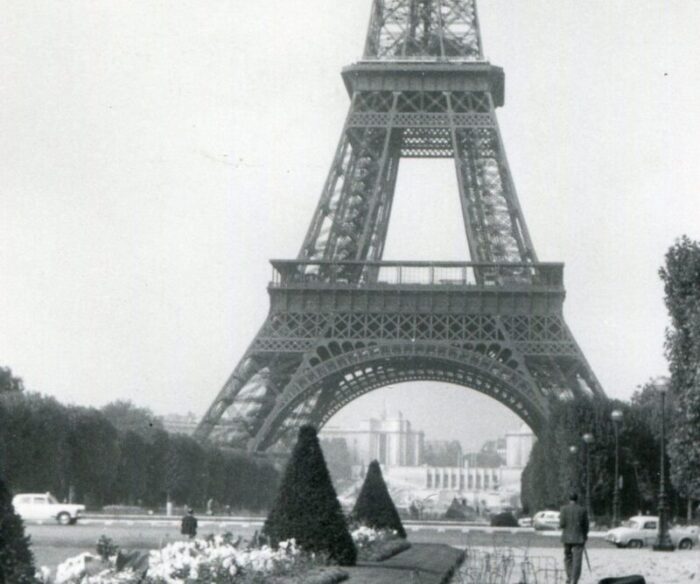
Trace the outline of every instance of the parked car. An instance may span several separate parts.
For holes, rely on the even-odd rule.
[[[85,505],[69,504],[59,503],[57,499],[49,493],[40,494],[28,493],[24,493],[15,495],[12,501],[15,511],[23,520],[36,521],[55,520],[62,525],[66,525],[75,524],[85,509]]]
[[[520,517],[518,520],[518,525],[521,527],[532,527],[533,525],[533,521],[532,517],[526,516],[524,517]]]
[[[545,510],[547,511],[541,511],[535,514],[532,521],[532,524],[535,530],[558,530],[560,527],[560,515],[559,511]]]
[[[625,521],[621,526],[608,531],[605,540],[619,548],[639,548],[653,545],[657,539],[659,518],[655,516],[634,516]],[[669,533],[673,545],[679,549],[691,549],[696,545],[698,545],[700,530],[697,526],[686,527],[678,526],[670,528]]]

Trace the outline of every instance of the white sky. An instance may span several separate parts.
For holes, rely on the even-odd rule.
[[[128,399],[163,413],[205,410],[255,334],[267,311],[268,259],[295,258],[319,196],[349,106],[339,69],[361,57],[371,0],[164,1],[160,0],[4,0],[0,7],[0,364],[12,367],[28,387],[73,403],[101,405],[114,399]],[[663,333],[667,321],[657,272],[667,247],[683,233],[700,238],[700,110],[697,106],[700,93],[700,3],[695,0],[481,0],[479,8],[486,55],[506,70],[506,106],[499,111],[499,120],[524,213],[541,260],[566,262],[566,318],[609,396],[628,398],[637,384],[664,372]],[[391,259],[466,259],[453,169],[443,162],[406,163],[402,166],[386,258]],[[411,394],[411,401],[427,413],[413,424],[448,438],[441,411],[465,411],[465,426],[478,401],[465,391],[438,401]],[[442,202],[426,214],[427,196]]]

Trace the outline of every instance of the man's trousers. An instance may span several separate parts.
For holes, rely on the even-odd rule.
[[[584,544],[569,544],[565,543],[564,546],[565,566],[567,577],[567,584],[578,584],[581,575],[582,567],[582,559],[584,548]]]

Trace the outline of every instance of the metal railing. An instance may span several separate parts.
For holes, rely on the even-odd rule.
[[[536,286],[554,288],[563,288],[563,263],[479,263],[392,261],[385,262],[272,260],[273,272],[270,286],[275,288],[296,287],[338,287],[359,288],[382,287],[496,287],[511,288]]]
[[[477,55],[442,56],[438,55],[387,55],[383,54],[378,56],[374,55],[366,55],[358,62],[363,63],[376,63],[380,62],[393,63],[454,63],[458,64],[465,63],[488,63],[488,60]]]

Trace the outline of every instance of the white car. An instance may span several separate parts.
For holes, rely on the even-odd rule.
[[[535,530],[556,530],[560,529],[560,511],[541,511],[535,514],[532,520],[532,524]]]
[[[15,495],[12,502],[16,513],[24,520],[35,521],[56,520],[59,524],[64,525],[75,524],[81,514],[85,509],[85,505],[69,504],[65,504],[59,503],[55,497],[49,493],[39,494],[30,493]]]
[[[607,532],[605,540],[618,547],[637,548],[653,546],[657,539],[659,518],[655,516],[634,516],[620,526]],[[679,527],[668,529],[672,544],[679,549],[692,549],[698,542],[700,530],[697,526]]]

